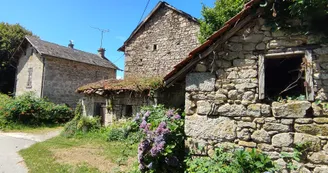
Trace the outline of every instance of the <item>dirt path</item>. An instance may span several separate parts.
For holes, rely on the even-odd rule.
[[[18,151],[22,149],[27,148],[35,143],[44,141],[51,138],[56,136],[60,134],[60,130],[56,130],[45,133],[40,134],[20,133],[8,133],[0,132],[0,173],[27,173],[28,171],[24,164],[23,158],[17,153]]]

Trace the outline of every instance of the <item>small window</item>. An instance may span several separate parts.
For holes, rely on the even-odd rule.
[[[303,98],[309,100],[313,100],[314,94],[313,90],[312,69],[312,57],[308,50],[303,53],[294,54],[292,53],[272,54],[264,56],[260,56],[259,63],[259,98],[274,101],[280,98],[284,99],[288,97],[295,98]]]
[[[157,44],[154,44],[153,47],[153,51],[156,51],[158,48]]]
[[[28,77],[27,84],[26,88],[32,88],[32,78],[33,68],[28,68]]]

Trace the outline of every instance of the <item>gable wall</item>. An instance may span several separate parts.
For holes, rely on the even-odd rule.
[[[315,171],[328,169],[320,165],[327,164],[328,117],[328,113],[325,106],[307,101],[291,101],[287,103],[274,102],[269,104],[259,100],[259,82],[258,65],[259,55],[281,48],[286,48],[302,46],[313,42],[313,37],[295,34],[289,35],[280,31],[272,32],[270,28],[264,26],[264,19],[259,19],[248,25],[232,37],[220,48],[216,50],[217,57],[211,55],[195,67],[192,72],[187,75],[186,80],[185,110],[186,114],[185,131],[189,138],[187,142],[191,149],[197,143],[204,146],[211,154],[213,146],[232,145],[232,144],[247,148],[258,148],[275,160],[283,169],[287,165],[279,156],[281,152],[293,152],[293,146],[300,143],[311,142],[311,151],[306,162],[296,164],[302,171]],[[323,48],[308,49],[312,54],[313,77],[315,98],[317,100],[327,101],[328,81],[327,75],[328,47],[322,44]],[[214,58],[215,66],[211,66]]]
[[[115,79],[116,77],[116,70],[87,64],[63,59],[50,57],[46,57],[45,64],[45,69],[44,92],[44,96],[53,102],[58,103],[65,103],[70,106],[74,107],[78,101],[78,99],[83,96],[75,92],[77,88],[88,83],[96,82],[97,81],[108,78]]]
[[[128,43],[125,48],[125,77],[134,76],[155,76],[167,74],[173,67],[175,65],[187,56],[190,51],[198,45],[197,35],[199,30],[199,25],[165,6],[157,11],[153,16],[138,32]],[[157,50],[153,51],[153,45],[157,43]]]
[[[30,44],[26,50],[26,54],[23,53],[21,57],[19,59],[16,72],[16,78],[15,95],[21,95],[26,92],[33,92],[39,97],[41,97],[42,80],[43,66],[42,58],[40,56],[36,51],[31,45]],[[29,74],[28,71],[29,68],[33,68],[32,77],[32,85],[31,87],[27,87],[28,79]],[[32,54],[32,49],[34,49],[33,52]]]

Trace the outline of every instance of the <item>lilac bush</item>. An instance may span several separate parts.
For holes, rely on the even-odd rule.
[[[175,110],[171,109],[167,110],[161,105],[158,106],[146,107],[142,109],[140,113],[139,112],[133,120],[139,124],[139,128],[145,133],[145,136],[140,143],[138,149],[138,156],[139,170],[142,172],[183,172],[184,141],[184,136],[183,123],[184,125],[183,117],[176,112]]]

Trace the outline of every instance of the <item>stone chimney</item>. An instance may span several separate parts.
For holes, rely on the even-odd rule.
[[[105,58],[105,49],[103,48],[99,48],[98,50],[98,54],[101,58]]]
[[[70,42],[68,45],[68,47],[74,49],[74,47],[73,40],[69,40]]]

